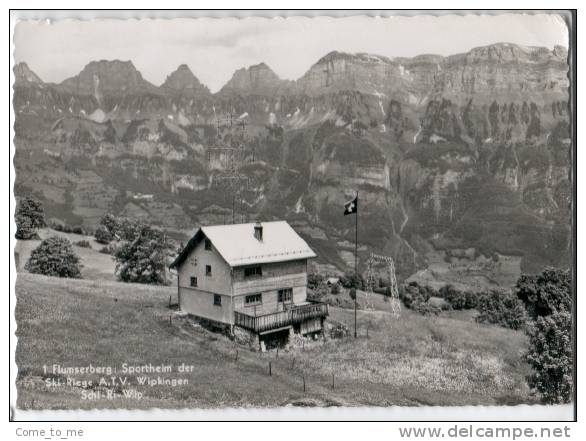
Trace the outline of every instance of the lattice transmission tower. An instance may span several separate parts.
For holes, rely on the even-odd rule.
[[[367,262],[367,274],[366,278],[367,288],[367,307],[369,304],[369,293],[374,292],[377,280],[377,273],[376,268],[380,266],[385,266],[389,292],[385,294],[385,301],[390,301],[391,311],[394,315],[398,316],[401,312],[401,308],[396,277],[394,260],[389,256],[380,255],[371,253]]]
[[[255,150],[247,145],[248,143],[246,128],[246,113],[237,118],[231,105],[230,110],[222,116],[218,116],[214,106],[214,112],[216,123],[216,137],[213,145],[207,148],[208,167],[212,178],[212,185],[223,192],[228,201],[231,197],[232,207],[232,223],[236,223],[236,211],[239,204],[241,213],[241,221],[245,221],[244,202],[246,192],[251,190],[250,177],[242,173],[242,166],[255,162]]]

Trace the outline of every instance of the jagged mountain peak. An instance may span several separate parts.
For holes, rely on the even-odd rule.
[[[199,93],[209,94],[210,92],[208,88],[200,82],[190,69],[188,65],[182,64],[174,71],[168,75],[161,87],[178,91],[187,91],[187,90]]]
[[[79,93],[92,94],[111,93],[115,94],[120,93],[130,93],[140,91],[156,92],[157,88],[143,78],[141,73],[137,70],[132,61],[123,61],[117,60],[106,60],[92,61],[86,65],[78,75],[65,80],[60,84],[64,88]]]
[[[26,62],[20,62],[14,66],[15,82],[17,84],[27,83],[36,84],[42,84],[43,82],[38,75],[37,75],[31,70]]]
[[[242,68],[235,71],[232,77],[220,91],[221,94],[234,93],[268,95],[281,92],[289,86],[291,82],[280,79],[276,73],[265,63],[261,63],[249,66],[248,68]]]

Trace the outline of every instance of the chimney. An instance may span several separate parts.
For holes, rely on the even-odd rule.
[[[262,241],[263,239],[263,227],[261,223],[259,222],[257,222],[254,226],[254,236],[257,240]]]

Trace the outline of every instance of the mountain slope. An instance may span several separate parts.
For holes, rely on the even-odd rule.
[[[79,75],[58,85],[40,84],[25,69],[14,87],[17,194],[32,194],[45,201],[50,217],[91,226],[107,211],[143,218],[185,237],[199,225],[231,221],[233,202],[237,219],[288,219],[321,255],[318,264],[331,271],[353,267],[353,225],[339,207],[358,190],[361,198],[360,268],[371,250],[396,257],[400,278],[424,271],[425,280],[464,281],[471,286],[510,285],[520,271],[537,271],[545,265],[563,266],[569,264],[570,144],[566,50],[531,48],[502,43],[451,56],[426,55],[393,59],[367,54],[330,53],[323,57],[296,82],[281,80],[265,63],[239,70],[220,92],[211,95],[185,64],[169,75],[161,87],[152,86],[129,62],[91,62]],[[237,144],[244,140],[242,173],[249,178],[249,185],[236,192],[219,187],[213,177],[230,166],[225,159],[208,156],[208,148],[222,144]]]
[[[161,86],[161,88],[172,92],[181,93],[189,93],[195,95],[209,95],[210,93],[209,89],[198,80],[186,64],[182,64],[166,78],[165,82]]]

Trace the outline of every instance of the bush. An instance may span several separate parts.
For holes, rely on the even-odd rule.
[[[412,306],[417,303],[425,303],[430,299],[430,294],[427,288],[420,286],[417,282],[413,281],[406,285],[403,285],[399,292],[400,298],[403,303],[407,308],[412,309]]]
[[[529,326],[527,330],[530,348],[525,357],[534,372],[528,379],[530,386],[538,390],[544,403],[549,404],[567,403],[571,401],[573,385],[572,368],[572,352],[571,337],[572,317],[569,311],[556,311],[549,315],[538,317],[536,321]]]
[[[109,229],[103,225],[100,225],[96,230],[94,234],[94,236],[97,242],[103,244],[108,244],[113,240],[113,236]]]
[[[453,286],[448,284],[439,289],[438,295],[448,302],[452,309],[457,310],[473,309],[477,307],[478,303],[478,298],[480,295],[471,291],[461,291],[457,289]]]
[[[91,248],[91,245],[89,241],[85,240],[82,240],[75,243],[75,245],[79,247],[86,248]]]
[[[526,312],[520,300],[512,293],[496,290],[492,290],[480,296],[477,308],[480,314],[476,317],[476,321],[480,323],[487,323],[496,324],[513,329],[520,329],[526,324]]]
[[[330,331],[330,338],[335,339],[347,337],[349,334],[348,326],[342,323],[336,323],[338,324],[334,325]]]
[[[87,233],[81,226],[71,226],[57,222],[51,222],[49,225],[53,230],[66,233],[70,233],[74,234],[83,235]]]
[[[365,286],[365,281],[361,274],[357,275],[353,273],[345,273],[340,279],[340,284],[345,288],[354,288],[363,290]]]
[[[323,301],[326,296],[328,293],[328,289],[326,285],[324,284],[325,285],[320,285],[317,287],[308,291],[308,298],[309,300],[318,301]]]
[[[102,247],[99,251],[100,253],[104,254],[113,255],[111,256],[115,255],[117,248],[112,244]]]
[[[17,230],[15,236],[18,239],[25,240],[37,237],[37,230],[46,226],[45,220],[44,209],[42,203],[32,198],[27,197],[19,200],[15,213],[15,222],[17,226]]]
[[[340,293],[340,288],[339,284],[335,283],[337,284],[333,284],[330,289],[331,294],[336,295]]]
[[[442,310],[441,308],[435,305],[428,302],[422,302],[419,301],[412,303],[411,308],[412,310],[421,314],[425,316],[432,316],[430,315],[436,316],[440,314]]]
[[[439,289],[439,295],[451,305],[452,309],[457,310],[461,310],[465,308],[466,302],[466,296],[464,292],[458,290],[451,285],[446,285]]]
[[[541,316],[546,316],[560,310],[571,310],[572,301],[571,294],[571,280],[569,271],[565,270],[550,268],[546,268],[542,273],[535,275],[521,275],[516,284],[516,292],[518,297],[524,304],[529,315],[534,319]]]
[[[41,274],[49,276],[76,278],[81,278],[79,259],[74,252],[70,241],[64,238],[53,236],[42,241],[40,245],[32,251],[31,255],[24,268],[31,273]]]
[[[322,275],[314,273],[310,273],[307,277],[307,284],[308,288],[312,289],[316,289],[324,280],[324,278]]]

